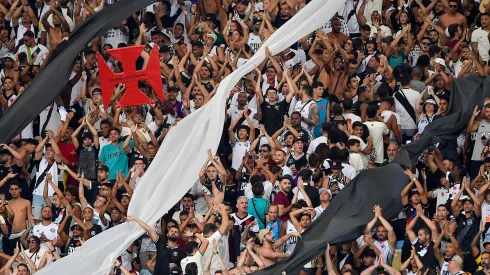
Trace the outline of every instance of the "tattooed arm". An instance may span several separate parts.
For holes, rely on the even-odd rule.
[[[317,104],[316,103],[310,105],[309,112],[311,119],[309,118],[302,117],[302,120],[310,126],[317,126],[319,123],[319,112]]]

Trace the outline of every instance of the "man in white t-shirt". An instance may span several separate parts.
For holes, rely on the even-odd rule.
[[[185,270],[187,264],[192,263],[196,263],[199,275],[204,274],[202,258],[207,249],[209,242],[204,236],[200,234],[196,234],[192,232],[188,231],[184,235],[189,238],[193,237],[199,239],[200,245],[195,241],[191,241],[186,244],[186,251],[188,255],[186,258],[182,259],[180,263],[182,270],[186,271]]]
[[[373,140],[373,146],[375,150],[375,158],[373,162],[376,164],[382,164],[384,160],[384,151],[383,136],[389,134],[389,130],[385,123],[376,120],[377,106],[369,106],[366,111],[368,119],[364,124],[368,127],[369,131],[369,136],[371,136]]]
[[[32,235],[39,237],[41,241],[40,247],[46,249],[46,241],[51,241],[55,240],[58,236],[58,226],[52,222],[52,211],[50,207],[46,206],[41,209],[41,215],[42,219],[40,223],[34,226],[32,230]]]
[[[417,130],[417,126],[415,122],[415,105],[420,93],[412,89],[411,88],[411,79],[409,75],[402,78],[401,82],[402,88],[394,94],[396,112],[400,117],[401,126],[402,130],[402,138],[404,142],[411,139],[416,134]],[[410,115],[411,112],[414,116]],[[403,104],[404,101],[407,104]]]
[[[307,152],[307,154],[308,156],[315,152],[317,146],[323,143],[328,145],[328,133],[332,128],[332,124],[329,122],[323,122],[322,124],[321,131],[322,135],[317,138],[316,138],[310,142]]]
[[[225,206],[221,203],[218,207],[219,212],[222,218],[221,224],[218,229],[214,223],[209,223],[204,226],[203,230],[203,234],[210,243],[212,243],[214,239],[218,244],[218,253],[221,257],[226,265],[230,266],[229,259],[228,234],[229,221],[228,214],[225,210]],[[217,270],[221,270],[221,268],[216,257],[213,257],[210,268],[211,274],[214,274]],[[213,251],[212,247],[208,246],[203,256],[202,261],[205,264],[209,258],[213,256]]]
[[[472,32],[471,39],[471,46],[474,52],[477,52],[484,62],[488,62],[490,58],[489,52],[490,48],[490,44],[488,36],[490,29],[490,16],[486,13],[481,15],[480,19],[481,21],[481,27],[476,29]]]

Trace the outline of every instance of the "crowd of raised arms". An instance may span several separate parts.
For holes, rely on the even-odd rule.
[[[404,145],[419,138],[428,124],[447,115],[454,79],[465,77],[484,77],[490,74],[490,4],[484,0],[347,0],[334,17],[313,33],[309,33],[276,56],[266,48],[266,59],[254,70],[241,79],[229,94],[220,145],[215,156],[210,152],[198,175],[187,195],[175,198],[176,205],[155,224],[146,224],[138,218],[126,215],[135,189],[146,189],[145,174],[169,131],[179,131],[179,122],[211,101],[221,80],[248,61],[268,38],[311,1],[302,0],[159,0],[91,40],[75,61],[70,79],[54,102],[11,141],[0,146],[0,274],[31,275],[66,256],[77,257],[77,252],[90,238],[122,223],[136,223],[147,231],[116,259],[110,274],[198,275],[211,274],[249,274],[272,265],[291,255],[302,232],[327,209],[338,193],[364,170],[389,164]],[[410,179],[402,193],[403,209],[395,220],[386,219],[380,206],[374,207],[371,221],[356,241],[332,245],[302,268],[299,274],[360,275],[460,275],[467,274],[490,275],[490,99],[485,99],[482,109],[475,107],[465,130],[457,139],[448,139],[426,148],[416,167],[405,172]],[[24,93],[44,93],[27,89],[58,45],[68,38],[75,27],[117,0],[0,0],[0,117]],[[152,49],[157,46],[165,100],[160,100],[148,81],[139,81],[139,88],[153,101],[147,105],[121,107],[119,102],[126,91],[125,83],[117,84],[107,109],[103,104],[99,68],[104,61],[115,73],[124,72],[121,62],[110,55],[108,50],[144,44],[145,48],[136,62],[137,69],[146,69]],[[156,158],[174,158],[161,151]],[[183,184],[177,180],[164,184]],[[97,60],[96,52],[104,58]]]

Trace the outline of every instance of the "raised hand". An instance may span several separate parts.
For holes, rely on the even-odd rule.
[[[374,212],[376,217],[378,217],[382,216],[381,209],[382,208],[378,205],[375,205],[373,211]]]
[[[476,117],[478,116],[481,110],[478,110],[478,106],[479,105],[475,106],[473,112],[473,116]]]

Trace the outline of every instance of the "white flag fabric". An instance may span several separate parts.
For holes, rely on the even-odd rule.
[[[176,126],[171,128],[150,167],[141,180],[133,196],[129,207],[128,214],[139,218],[148,224],[154,224],[191,188],[198,178],[198,174],[207,157],[207,150],[216,151],[220,141],[225,115],[226,101],[232,89],[242,77],[256,68],[266,59],[265,46],[269,47],[272,54],[276,54],[286,49],[306,35],[316,30],[333,17],[346,0],[313,0],[268,39],[250,60],[227,77],[220,83],[216,93],[212,100],[192,114],[181,121]],[[120,255],[138,238],[146,232],[134,222],[119,225],[91,238],[75,253],[47,266],[36,273],[40,275],[65,274],[75,275],[108,274],[114,260]]]

